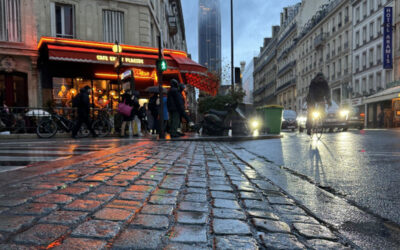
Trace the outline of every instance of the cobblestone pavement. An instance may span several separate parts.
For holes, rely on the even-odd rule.
[[[0,188],[0,249],[149,249],[263,249],[267,248],[282,249],[350,249],[353,245],[335,231],[311,216],[268,180],[262,177],[251,167],[237,158],[229,149],[219,144],[208,142],[150,142],[139,147],[124,147],[124,151],[93,159],[42,175],[20,181],[15,184]]]

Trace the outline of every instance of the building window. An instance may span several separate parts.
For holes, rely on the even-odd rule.
[[[363,52],[362,57],[362,62],[363,68],[366,68],[366,52]]]
[[[362,11],[364,19],[367,15],[367,3],[368,2],[364,1],[362,7]]]
[[[381,35],[382,28],[381,24],[382,26],[382,17],[380,17],[377,19],[376,28],[378,35]]]
[[[53,5],[51,9],[52,21],[52,34],[56,36],[57,37],[74,38],[75,34],[75,20],[74,7],[75,6],[71,5],[56,3],[51,3],[51,5]]]
[[[362,81],[362,87],[361,85],[362,90],[361,88],[362,93],[366,92],[366,86],[367,88],[366,83],[367,85],[366,80],[366,78],[363,78]]]
[[[369,91],[372,91],[374,89],[373,82],[373,75],[371,75],[373,74],[369,75],[368,88]]]
[[[369,63],[371,67],[373,64],[374,50],[372,47],[369,51]]]
[[[374,32],[374,22],[371,22],[369,26],[370,26],[369,32],[370,36],[371,41],[375,35]]]
[[[358,71],[360,67],[360,57],[357,55],[355,59],[355,67],[356,71]]]
[[[360,93],[360,85],[359,87],[360,84],[358,78],[355,82],[354,91],[356,93]]]
[[[20,0],[0,0],[0,41],[19,42],[21,41],[21,21],[20,4]]]
[[[382,45],[380,44],[378,45],[377,46],[376,57],[378,62],[381,62],[382,58],[382,53],[383,53],[382,49]]]
[[[374,3],[376,2],[374,0],[370,0],[369,2],[369,6],[370,12],[371,14],[374,10],[375,8],[374,4],[375,5]]]
[[[103,10],[103,37],[105,42],[108,42],[113,43],[116,41],[121,42],[119,43],[124,43],[124,13],[119,11]]]
[[[364,26],[362,31],[363,33],[362,32],[363,44],[367,43],[366,42],[367,32],[367,26]]]
[[[381,74],[379,71],[376,75],[376,86],[378,91],[381,87],[382,89],[382,81],[381,83],[382,79]]]
[[[360,21],[361,17],[360,19],[360,7],[357,7],[356,10],[356,22]]]
[[[385,80],[386,84],[390,83],[392,80],[392,71],[390,70],[386,70],[385,73]]]
[[[358,30],[356,33],[355,43],[356,41],[356,49],[360,44],[360,33]]]

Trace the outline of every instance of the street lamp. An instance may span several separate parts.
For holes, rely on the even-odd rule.
[[[122,62],[120,53],[122,52],[122,46],[118,43],[117,39],[112,47],[112,51],[117,54],[117,58],[115,62],[114,67],[116,70],[117,74],[118,92],[119,94],[121,90],[120,85],[121,87],[120,74],[120,69],[122,66]]]

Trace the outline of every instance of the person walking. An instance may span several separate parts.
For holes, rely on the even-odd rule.
[[[190,119],[185,112],[183,99],[182,94],[181,94],[179,89],[181,88],[177,80],[176,79],[172,79],[170,83],[171,87],[168,92],[167,104],[169,113],[170,113],[170,131],[171,137],[177,137],[181,136],[178,132],[177,130],[179,126],[181,117],[182,117],[188,122],[190,126],[193,126],[193,124],[190,120]]]
[[[134,127],[133,124],[136,124],[137,130],[134,136],[143,136],[143,134],[141,132],[141,120],[139,114],[139,110],[140,106],[139,101],[139,95],[140,95],[138,91],[134,91],[132,97],[133,110],[132,108],[133,116],[133,118],[132,131]]]
[[[121,114],[123,118],[123,121],[121,126],[120,137],[125,137],[126,124],[127,125],[128,123],[128,127],[129,129],[129,124],[133,129],[133,108],[130,114],[131,115],[127,115]],[[121,103],[124,103],[129,106],[133,107],[132,94],[131,96],[130,91],[126,91],[121,97]]]
[[[147,109],[148,111],[147,105],[149,104],[145,103],[139,109],[138,115],[140,119],[142,127],[142,130],[144,134],[147,134],[148,132],[148,126]]]
[[[151,127],[152,131],[152,134],[156,134],[156,133],[158,126],[158,110],[159,108],[157,104],[158,97],[158,93],[154,93],[154,94],[149,100],[149,108],[151,115],[153,119],[153,122]]]
[[[73,129],[72,132],[72,138],[76,138],[77,134],[81,127],[84,122],[91,133],[93,137],[97,137],[97,135],[93,129],[92,126],[92,122],[89,117],[90,113],[90,105],[89,96],[91,89],[89,86],[86,86],[81,89],[79,94],[74,98],[74,106],[77,107],[78,113],[78,118],[76,124]]]

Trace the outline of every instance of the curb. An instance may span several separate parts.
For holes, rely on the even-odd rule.
[[[157,139],[155,136],[154,138],[138,137],[129,138],[129,139],[133,140],[138,141],[194,141],[192,142],[199,141],[221,141],[225,142],[234,141],[261,140],[270,139],[276,139],[283,138],[283,135],[271,135],[249,136],[235,136],[231,137],[225,136],[214,136],[194,137],[190,137],[191,136],[179,138],[163,139]],[[40,141],[44,141],[48,139],[38,138],[36,134],[11,134],[9,135],[0,135],[0,140],[21,139],[36,139]],[[50,139],[58,138],[62,138],[71,139],[70,134],[59,134]],[[108,136],[99,139],[119,139],[119,137],[115,136]],[[86,138],[80,138],[83,139],[92,138],[88,137]],[[124,139],[128,139],[128,138],[122,138]],[[81,139],[76,139],[79,140]]]

